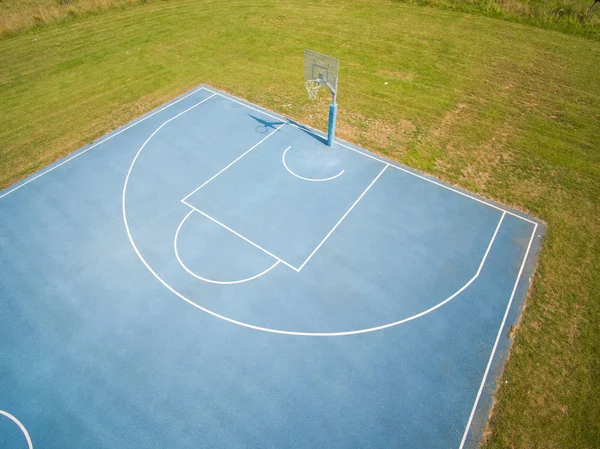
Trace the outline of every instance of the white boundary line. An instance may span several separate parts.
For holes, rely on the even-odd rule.
[[[243,279],[236,280],[232,281],[219,281],[210,279],[200,276],[188,268],[181,259],[179,254],[178,247],[178,238],[180,230],[187,219],[196,211],[192,209],[183,219],[180,223],[175,234],[174,239],[174,250],[177,260],[184,270],[194,277],[203,281],[210,283],[222,285],[229,285],[238,284],[250,281],[260,277],[270,271],[274,268],[282,261],[276,260],[274,264],[273,264],[265,270],[253,276]]]
[[[32,441],[28,432],[25,427],[16,417],[9,413],[3,410],[0,410],[0,415],[4,416],[13,421],[20,429],[24,435],[27,442],[28,446],[29,449],[33,449],[33,446]]]
[[[521,219],[535,225],[537,223],[535,222],[505,209],[490,203],[461,191],[428,178],[401,167],[392,164],[388,164],[395,168],[410,175],[411,175],[461,195],[503,212]],[[383,161],[356,149],[353,148],[338,141],[336,143],[343,147],[362,155],[383,162]]]
[[[212,91],[203,87],[200,87],[167,105],[153,112],[139,120],[112,134],[98,142],[66,159],[50,168],[19,184],[10,190],[0,195],[0,199],[1,199],[37,179],[45,175],[76,158],[86,153],[96,147],[124,132],[136,125],[167,109],[201,90],[205,90],[212,93],[211,97],[215,95]]]
[[[479,388],[464,432],[462,438],[459,449],[463,449],[465,443],[481,396],[483,390],[500,340],[514,297],[521,279],[522,274],[537,230],[538,224],[535,223],[517,278],[514,285],[497,335]]]
[[[285,159],[286,153],[292,148],[289,145],[283,153],[282,158],[282,162],[286,170],[291,174],[297,178],[301,179],[302,180],[314,182],[321,182],[330,181],[342,175],[345,171],[343,168],[338,174],[337,174],[331,177],[325,178],[320,179],[308,178],[298,175],[291,170],[287,165]]]

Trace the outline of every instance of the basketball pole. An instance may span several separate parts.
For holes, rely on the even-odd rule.
[[[329,83],[324,83],[330,90],[332,94],[332,100],[329,109],[328,129],[327,142],[327,146],[332,147],[335,136],[336,125],[337,115],[337,88],[338,80],[337,75],[334,80],[335,86],[333,86]]]

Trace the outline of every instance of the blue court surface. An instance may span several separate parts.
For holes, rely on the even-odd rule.
[[[544,225],[522,213],[495,204],[339,140],[327,148],[322,134],[204,85],[133,122],[0,193],[0,448],[176,448],[456,448],[477,446],[509,346],[509,327],[516,322],[530,283]]]

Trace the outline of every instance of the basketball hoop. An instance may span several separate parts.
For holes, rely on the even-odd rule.
[[[316,100],[320,87],[325,85],[332,95],[331,103],[329,107],[328,131],[327,136],[327,146],[332,146],[334,142],[337,112],[337,92],[338,82],[339,60],[335,58],[315,52],[311,50],[305,49],[304,54],[304,75],[305,85],[310,100]]]
[[[306,81],[305,82],[305,86],[308,93],[308,96],[310,100],[316,100],[318,92],[323,83],[320,79],[310,79]]]

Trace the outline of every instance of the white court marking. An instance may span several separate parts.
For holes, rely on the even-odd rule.
[[[6,417],[12,421],[19,427],[25,438],[29,449],[33,449],[33,446],[32,441],[28,432],[24,425],[14,416],[11,414],[3,410],[0,410],[0,415]]]
[[[128,171],[123,188],[122,203],[122,210],[125,228],[131,244],[138,257],[155,278],[174,294],[191,305],[219,319],[248,328],[261,331],[287,335],[318,337],[347,336],[377,331],[402,324],[423,316],[446,304],[460,294],[476,280],[482,269],[505,216],[507,212],[503,211],[501,216],[476,273],[469,281],[453,294],[434,306],[422,312],[403,319],[382,325],[369,328],[348,331],[334,332],[312,332],[290,331],[253,325],[221,315],[194,302],[179,292],[165,281],[155,272],[142,255],[136,245],[127,222],[126,203],[127,188],[132,170],[142,150],[149,141],[164,125],[197,106],[199,103],[168,120],[164,123],[149,137],[136,154]],[[187,203],[184,198],[183,203],[255,246],[274,258],[298,271],[303,267],[295,268],[276,256],[262,248],[238,233]],[[382,170],[361,195],[305,262],[306,263],[318,249],[387,168],[391,164],[381,161],[384,165]],[[208,180],[214,179],[250,151],[247,151]],[[206,182],[194,191],[207,184]],[[200,103],[208,100],[211,96]],[[256,148],[255,144],[251,149]]]
[[[212,221],[265,253],[299,273],[302,269],[337,228],[379,178],[390,164],[385,164],[383,168],[354,202],[338,221],[321,241],[304,261],[300,267],[296,267],[283,259],[277,256],[251,240],[223,223],[187,202],[186,200],[191,194],[182,199],[181,202],[192,209],[201,214]],[[231,163],[226,167],[228,168],[234,163]],[[205,182],[201,187],[207,184],[209,182]],[[199,191],[198,187],[194,192]],[[211,180],[215,178],[217,176],[213,176]],[[248,153],[248,151],[242,155],[242,156]],[[242,158],[240,156],[236,161]]]
[[[297,272],[300,270],[262,247],[227,226],[199,209],[198,209],[186,202],[187,201],[182,200],[182,203],[195,211],[199,213],[223,228],[255,247],[261,251],[277,260]]]
[[[389,166],[389,164],[385,164],[385,166],[355,201],[346,212],[329,232],[311,253],[304,262],[298,269],[299,272],[303,268],[330,236],[338,227],[342,222],[354,208],[380,177],[386,170]]]
[[[183,199],[180,201],[189,206],[186,202],[187,199],[216,178],[223,173],[237,162],[264,142],[283,127],[287,123],[283,123],[270,133],[246,151],[227,165],[222,169],[206,181],[183,198]],[[143,144],[145,145],[149,141],[151,137]]]
[[[343,169],[337,174],[331,177],[318,179],[313,178],[309,178],[301,176],[295,173],[290,169],[286,163],[285,157],[287,152],[292,148],[289,145],[283,153],[282,158],[282,162],[286,170],[291,174],[297,178],[307,181],[316,182],[321,182],[330,181],[337,178],[343,174],[345,170]]]
[[[521,264],[519,272],[511,293],[502,321],[498,332],[481,382],[470,414],[466,426],[459,448],[459,449],[463,449],[465,443],[483,390],[488,377],[497,348],[505,326],[506,322],[516,291],[524,269],[525,265],[538,225],[539,224],[535,223],[526,251],[525,256]]]
[[[263,271],[253,276],[247,278],[231,281],[220,281],[207,278],[201,276],[189,269],[181,259],[179,254],[178,247],[178,238],[180,230],[185,222],[192,214],[196,212],[195,210],[191,210],[183,219],[180,223],[175,234],[174,241],[174,250],[177,260],[184,270],[194,277],[200,280],[210,283],[223,285],[227,285],[238,284],[250,281],[258,278],[262,276],[270,271],[278,265],[281,261],[277,259],[272,265]]]
[[[210,96],[166,121],[152,133],[140,148],[133,159],[128,171],[123,188],[122,199],[122,211],[124,223],[129,240],[138,257],[155,278],[174,294],[191,305],[215,317],[231,323],[252,329],[267,332],[288,335],[318,337],[347,336],[377,331],[408,322],[425,315],[437,309],[453,299],[473,283],[479,275],[506,214],[504,211],[500,218],[476,273],[469,281],[453,294],[438,304],[422,312],[394,322],[374,327],[349,331],[335,332],[308,332],[292,331],[263,327],[254,325],[230,318],[199,305],[182,294],[161,278],[152,268],[144,258],[136,245],[127,221],[126,202],[127,188],[132,171],[139,156],[144,148],[154,135],[168,123],[211,98]],[[295,268],[279,258],[215,219],[190,205],[185,201],[191,194],[180,200],[189,207],[205,216],[279,261],[298,271],[304,266],[374,184],[390,165],[384,162],[384,167],[325,237],[306,260],[301,267]],[[206,182],[192,192],[194,193],[221,174],[271,135],[271,133],[217,173]]]

